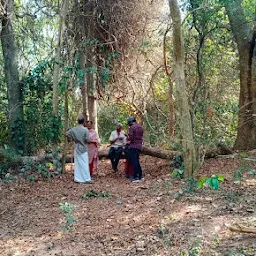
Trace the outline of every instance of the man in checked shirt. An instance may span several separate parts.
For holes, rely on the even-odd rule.
[[[133,172],[133,177],[131,181],[134,182],[138,182],[143,178],[142,173],[142,171],[139,160],[139,155],[141,151],[143,139],[143,127],[137,123],[135,118],[132,116],[127,119],[127,121],[129,128],[129,132],[127,142],[127,146],[126,155],[127,159],[132,166]]]

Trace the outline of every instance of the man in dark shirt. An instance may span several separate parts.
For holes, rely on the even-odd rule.
[[[129,133],[127,142],[128,146],[126,153],[127,160],[129,161],[132,166],[133,172],[133,177],[132,182],[139,182],[142,178],[142,171],[139,160],[139,155],[142,147],[143,137],[143,127],[137,123],[135,118],[131,116],[127,120],[129,127]]]

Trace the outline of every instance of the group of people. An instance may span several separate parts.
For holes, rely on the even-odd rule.
[[[111,146],[109,152],[109,157],[111,161],[112,168],[114,172],[118,171],[119,161],[124,155],[126,159],[125,170],[125,176],[133,182],[138,182],[143,178],[142,171],[139,159],[139,155],[142,147],[143,137],[143,127],[137,123],[135,118],[131,116],[126,120],[129,127],[128,135],[123,130],[122,123],[117,123],[116,130],[112,131],[109,140]],[[99,160],[98,151],[98,146],[100,141],[97,132],[92,127],[92,121],[85,121],[84,115],[78,118],[78,125],[68,130],[67,133],[68,138],[75,142],[74,155],[74,162],[75,166],[74,173],[74,179],[76,182],[87,183],[91,183],[92,176],[97,169]]]

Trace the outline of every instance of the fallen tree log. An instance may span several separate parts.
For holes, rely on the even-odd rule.
[[[143,146],[141,152],[141,154],[159,158],[163,159],[167,159],[172,160],[174,156],[182,154],[180,153],[182,152],[176,151],[166,150],[154,147],[149,147]],[[53,159],[52,155],[51,154],[47,154],[48,155],[33,156],[29,156],[23,157],[20,159],[24,162],[26,162],[26,159],[36,162],[52,161]],[[100,150],[99,151],[99,159],[108,158],[109,148],[105,148]],[[74,161],[73,158],[73,154],[68,154],[66,157],[66,163],[70,163]]]
[[[174,156],[179,155],[182,153],[178,151],[176,151],[166,150],[154,147],[150,147],[142,146],[141,154],[159,158],[164,159],[173,159]],[[100,159],[104,158],[108,158],[108,155],[109,149],[99,150],[99,157]]]
[[[152,147],[142,146],[141,154],[143,155],[147,155],[158,158],[163,159],[167,159],[172,160],[174,156],[182,155],[181,154],[181,152],[177,151],[168,150],[155,147]],[[218,148],[214,150],[211,150],[205,153],[205,158],[212,158],[221,155],[231,154],[234,153],[226,148],[220,147],[218,144]],[[51,154],[47,154],[47,155],[36,156],[22,157],[21,160],[23,163],[26,158],[36,162],[52,161],[53,159],[52,155]],[[105,147],[106,148],[102,148],[99,152],[99,159],[108,158],[108,156],[109,148]],[[73,158],[73,154],[68,154],[66,158],[66,163],[70,163],[74,161]]]
[[[238,225],[234,226],[230,226],[229,229],[229,230],[233,232],[246,233],[256,234],[256,228],[251,228]]]

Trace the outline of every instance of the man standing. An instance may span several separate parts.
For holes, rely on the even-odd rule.
[[[118,164],[123,152],[125,144],[126,144],[126,135],[122,129],[122,125],[121,123],[117,123],[116,128],[116,130],[112,131],[109,139],[111,146],[110,150],[109,151],[109,157],[111,161],[112,167],[114,171],[114,172],[118,171],[117,166],[118,168]]]
[[[139,155],[141,151],[143,139],[143,127],[137,123],[135,118],[132,116],[127,119],[127,121],[129,128],[129,133],[127,142],[128,146],[126,153],[127,159],[131,165],[133,170],[133,177],[132,182],[139,182],[142,178],[142,171],[139,160]]]
[[[91,178],[89,170],[88,151],[87,145],[89,140],[89,133],[88,129],[84,126],[84,121],[85,121],[83,116],[78,117],[78,125],[67,131],[66,135],[75,142],[74,155],[74,162],[75,166],[74,175],[74,180],[77,182],[85,183],[89,183],[91,182]]]

